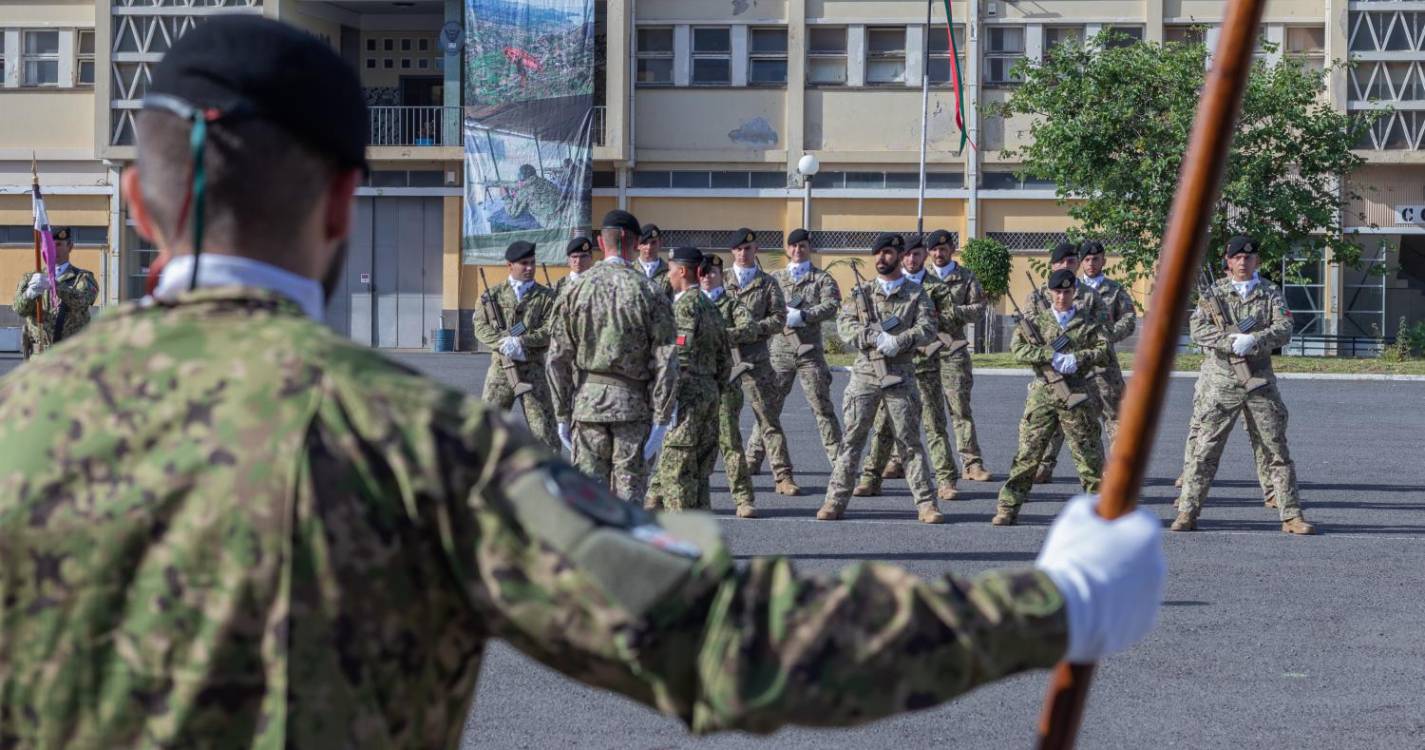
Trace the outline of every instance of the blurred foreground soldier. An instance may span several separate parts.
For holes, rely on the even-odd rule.
[[[1074,306],[1090,320],[1097,321],[1104,336],[1108,337],[1109,318],[1104,302],[1094,287],[1076,279],[1076,292],[1074,296]],[[1080,264],[1079,249],[1073,243],[1061,242],[1050,252],[1050,271],[1065,270],[1076,274]],[[1062,443],[1062,436],[1056,427],[1055,438],[1046,447],[1033,480],[1034,484],[1046,484],[1051,482]],[[1036,314],[1052,308],[1051,298],[1046,287],[1040,287],[1031,296],[1031,303]],[[1097,388],[1092,385],[1094,374],[1090,369],[1081,375],[1089,379],[1090,391],[1097,398]]]
[[[1294,330],[1290,312],[1279,290],[1256,275],[1260,262],[1256,240],[1239,235],[1228,242],[1226,253],[1230,279],[1218,283],[1213,292],[1226,302],[1234,329],[1223,331],[1201,307],[1193,312],[1190,327],[1191,338],[1206,355],[1201,376],[1203,401],[1195,413],[1200,425],[1183,475],[1184,483],[1177,505],[1178,513],[1170,528],[1174,531],[1193,531],[1238,413],[1249,412],[1257,427],[1256,443],[1265,455],[1284,533],[1313,535],[1317,529],[1304,519],[1300,505],[1295,465],[1290,456],[1286,434],[1288,414],[1278,389],[1270,356],[1272,350],[1285,344]],[[1269,383],[1248,393],[1228,361],[1234,355],[1245,358],[1251,374]]]
[[[638,244],[638,262],[637,267],[670,302],[674,294],[668,275],[670,265],[661,258],[662,238],[661,231],[655,224],[643,224],[641,228]]]
[[[720,313],[699,287],[698,270],[704,257],[696,247],[679,247],[673,251],[667,276],[674,293],[673,313],[676,330],[678,373],[676,417],[667,437],[645,503],[645,509],[678,511],[711,508],[709,478],[715,466],[719,443],[715,428],[721,384],[727,381],[731,368],[730,344]]]
[[[77,333],[89,322],[91,308],[98,296],[99,287],[92,272],[74,266],[70,261],[73,244],[71,228],[61,227],[53,229],[56,257],[54,296],[50,294],[50,282],[47,271],[30,272],[21,276],[12,304],[14,310],[24,321],[21,349],[26,359],[47,349]],[[41,311],[42,322],[37,320],[37,311]]]
[[[787,238],[787,266],[771,275],[780,287],[786,303],[786,328],[770,339],[771,366],[779,396],[771,406],[776,408],[778,424],[782,410],[795,382],[799,380],[816,420],[828,463],[834,463],[836,451],[841,438],[841,428],[831,397],[832,376],[823,348],[822,323],[835,318],[841,296],[835,279],[828,273],[812,265],[810,234],[806,229],[795,229]],[[762,432],[754,429],[748,444],[749,455],[760,456],[766,453]]]
[[[565,250],[569,272],[563,277],[554,283],[553,289],[557,301],[563,298],[564,292],[586,271],[593,265],[593,241],[586,237],[575,237],[566,243]]]
[[[884,403],[895,441],[905,459],[908,481],[921,523],[941,524],[947,520],[937,507],[920,432],[921,404],[913,366],[915,350],[935,337],[935,310],[920,286],[904,277],[901,262],[906,243],[900,234],[881,234],[871,246],[878,277],[855,286],[838,315],[838,331],[842,339],[857,347],[858,353],[843,400],[845,432],[828,484],[826,497],[817,514],[818,520],[841,520],[852,493],[855,474],[878,411]]]
[[[1164,574],[1160,538],[1142,515],[1104,522],[1082,501],[1059,519],[1034,567],[923,581],[890,564],[856,563],[835,576],[801,576],[785,558],[734,561],[706,514],[655,516],[618,501],[489,408],[322,327],[323,279],[337,278],[361,172],[365,112],[357,76],[315,37],[261,18],[217,15],[179,39],[155,70],[149,96],[182,97],[191,107],[252,114],[206,123],[205,254],[194,264],[187,233],[175,231],[190,181],[189,121],[148,109],[139,116],[137,160],[122,182],[139,231],[173,257],[155,300],[127,304],[49,356],[20,367],[0,384],[0,645],[0,746],[23,748],[456,748],[488,641],[496,637],[581,682],[621,693],[703,732],[732,729],[766,733],[788,724],[849,725],[935,705],[985,683],[1060,660],[1095,661],[1130,647],[1153,627]],[[86,427],[98,411],[104,428]]]
[[[518,398],[530,430],[554,451],[560,446],[544,360],[550,344],[550,335],[555,296],[554,291],[534,281],[536,245],[518,240],[506,250],[507,282],[485,290],[486,299],[500,310],[505,328],[491,316],[484,300],[474,314],[474,331],[477,339],[491,351],[491,357],[482,392],[482,399],[506,412],[513,409],[517,398],[511,374],[517,375],[519,382],[530,386],[531,390]],[[502,359],[513,362],[513,374],[503,365]]]
[[[583,274],[562,300],[553,333],[549,377],[554,397],[560,439],[570,450],[580,470],[609,487],[616,496],[633,503],[643,502],[648,480],[647,464],[662,446],[673,417],[677,362],[674,352],[674,326],[670,306],[652,284],[630,266],[640,229],[635,216],[615,209],[605,216],[599,242],[606,258]]]
[[[721,382],[717,421],[719,447],[730,492],[736,507],[736,515],[741,518],[756,518],[754,490],[744,453],[739,421],[743,403],[741,380],[750,376],[743,374]],[[704,294],[718,309],[727,333],[730,356],[735,367],[740,364],[740,346],[755,340],[758,335],[758,330],[750,312],[725,290],[723,279],[723,260],[715,255],[707,255],[702,265],[700,284]]]
[[[1055,430],[1062,429],[1067,436],[1080,480],[1086,492],[1096,492],[1102,477],[1104,459],[1097,403],[1091,396],[1077,406],[1071,406],[1045,379],[1045,367],[1061,375],[1069,391],[1077,395],[1090,393],[1086,373],[1106,360],[1109,350],[1099,322],[1077,306],[1077,283],[1073,271],[1066,268],[1051,272],[1045,292],[1051,304],[1047,310],[1026,311],[1043,342],[1034,342],[1025,332],[1024,325],[1017,327],[1012,337],[1011,348],[1016,359],[1041,371],[1030,384],[1023,417],[1019,424],[1019,447],[1008,478],[999,493],[997,512],[991,522],[996,526],[1016,525],[1019,511],[1030,491],[1040,456]]]

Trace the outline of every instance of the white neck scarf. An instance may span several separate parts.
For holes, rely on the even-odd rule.
[[[733,269],[737,279],[739,287],[745,287],[756,275],[758,270],[756,266],[745,268],[734,264]]]
[[[959,267],[953,259],[947,266],[931,266],[938,278],[943,280],[955,271]]]
[[[520,281],[511,277],[508,281],[516,297],[516,302],[521,302],[534,283],[533,281]]]
[[[903,275],[898,278],[891,281],[878,277],[878,281],[881,290],[886,296],[890,296],[902,287],[907,277]]]
[[[324,319],[324,296],[321,284],[314,280],[256,260],[236,256],[207,253],[200,257],[197,285],[204,288],[234,286],[253,287],[275,292],[294,301],[310,319],[320,322]],[[172,301],[189,288],[194,262],[192,255],[181,255],[169,261],[162,272],[152,296],[158,300]]]
[[[640,262],[647,277],[651,279],[653,276],[659,265],[659,261],[656,259],[652,261],[640,261]]]
[[[618,255],[611,255],[605,259],[604,262],[619,266],[628,267],[628,262]]]
[[[718,301],[723,295],[725,291],[721,285],[710,290],[703,290],[704,295],[714,302]]]
[[[677,292],[674,296],[674,302],[676,302],[684,296],[687,292],[687,290]]]
[[[913,274],[907,273],[903,276],[918,284],[923,284],[926,274],[925,267],[920,272]]]
[[[1099,289],[1106,279],[1104,274],[1100,273],[1099,275],[1092,277],[1085,276],[1081,277],[1081,281],[1088,286],[1096,290]]]
[[[811,265],[809,261],[801,261],[803,262],[788,264],[787,269],[793,281],[798,282],[808,274],[811,269]]]
[[[1066,328],[1069,322],[1076,313],[1076,306],[1071,306],[1069,310],[1061,312],[1056,309],[1051,309],[1060,328]]]
[[[1247,281],[1243,282],[1233,281],[1231,283],[1241,298],[1245,300],[1260,283],[1260,277],[1258,273],[1254,272],[1253,277]]]

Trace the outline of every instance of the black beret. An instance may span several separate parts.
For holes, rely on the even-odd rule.
[[[871,248],[871,252],[875,253],[887,248],[891,248],[899,252],[904,249],[904,239],[900,234],[892,233],[882,233],[876,237]]]
[[[788,245],[793,245],[803,241],[806,241],[810,242],[811,238],[809,231],[803,228],[799,228],[792,231],[788,236],[786,241]]]
[[[593,244],[590,238],[584,237],[574,237],[566,245],[565,250],[566,256],[580,252],[592,252]]]
[[[954,237],[952,233],[941,228],[929,234],[925,242],[926,246],[932,248],[941,244],[954,244]]]
[[[1226,257],[1231,257],[1238,254],[1257,254],[1259,250],[1256,240],[1244,235],[1239,235],[1231,238],[1228,243],[1226,253]]]
[[[1094,240],[1087,240],[1080,245],[1078,254],[1082,257],[1090,255],[1101,255],[1105,254],[1105,248],[1101,241]]]
[[[519,261],[534,256],[536,249],[535,244],[527,241],[520,240],[511,243],[507,248],[505,255],[506,261],[511,262]]]
[[[1078,256],[1078,249],[1074,244],[1067,242],[1061,242],[1056,245],[1051,252],[1050,262],[1054,263],[1066,258]]]
[[[214,15],[183,35],[166,53],[153,71],[143,108],[167,111],[184,116],[203,111],[210,122],[256,116],[278,126],[309,148],[345,167],[364,167],[368,122],[365,98],[357,73],[332,49],[312,35],[293,26],[254,15]]]
[[[703,256],[702,264],[704,268],[714,267],[720,270],[724,267],[724,262],[722,258],[715,254],[708,254]]]
[[[756,235],[754,231],[748,228],[744,227],[737,230],[732,236],[728,248],[735,248],[745,244],[749,244],[756,241]]]
[[[71,228],[67,227],[53,227],[52,225],[51,230],[53,239],[57,242],[70,241],[72,236]]]
[[[924,239],[925,235],[914,235],[906,243],[906,250],[908,251],[920,248],[926,248],[927,246]]]
[[[640,233],[640,241],[645,242],[661,237],[661,230],[654,224],[651,223],[643,226]]]
[[[1052,290],[1065,289],[1074,289],[1077,285],[1077,281],[1074,272],[1068,269],[1059,269],[1052,272],[1049,277],[1047,284],[1047,288]]]
[[[604,217],[601,226],[604,228],[616,228],[636,235],[641,233],[640,225],[635,217],[630,213],[626,211],[616,209],[608,212]]]
[[[674,249],[670,255],[670,261],[685,264],[697,264],[702,262],[704,256],[699,248],[690,246],[681,246]]]

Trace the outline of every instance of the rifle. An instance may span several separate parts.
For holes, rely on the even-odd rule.
[[[1030,281],[1036,306],[1046,309],[1052,309],[1052,305],[1049,301],[1041,292],[1044,285],[1036,282],[1033,276],[1026,270],[1026,278]],[[1086,377],[1095,378],[1103,376],[1104,372],[1104,367],[1095,367],[1085,375]]]
[[[1074,392],[1062,375],[1049,366],[1043,365],[1034,365],[1035,371],[1050,387],[1057,396],[1071,409],[1076,408],[1086,402],[1089,398],[1086,394]],[[1051,344],[1046,344],[1042,333],[1037,326],[1020,308],[1012,295],[1006,293],[1017,315],[1019,329],[1030,343],[1041,347],[1050,345],[1056,353],[1068,347],[1067,337],[1062,335]]]
[[[483,310],[487,319],[493,322],[498,329],[506,336],[521,336],[526,330],[523,321],[517,322],[513,328],[508,327],[503,313],[494,297],[493,291],[487,281],[482,267],[477,267],[480,281],[484,288],[484,292],[480,297]],[[530,392],[534,387],[522,379],[518,371],[517,363],[492,348],[492,356],[496,358],[513,387],[514,395],[517,399]]]
[[[553,291],[554,286],[547,268],[547,264],[541,263],[540,265],[542,273],[545,279],[545,285]]]
[[[951,356],[966,348],[968,344],[968,340],[958,339],[951,333],[944,331],[937,331],[935,339],[921,348],[920,352],[927,357],[934,357],[940,350],[948,348],[947,356]],[[963,323],[957,327],[962,331]]]
[[[1239,321],[1234,321],[1230,309],[1222,298],[1216,293],[1213,278],[1205,265],[1199,268],[1197,283],[1200,306],[1220,331],[1227,333],[1235,330],[1242,333],[1248,333],[1256,326],[1256,319],[1249,317]],[[1269,381],[1254,375],[1246,358],[1233,354],[1228,357],[1228,361],[1238,382],[1249,393],[1268,385]]]
[[[857,283],[853,293],[857,303],[856,307],[858,320],[863,327],[863,342],[860,342],[864,351],[864,334],[870,330],[884,332],[885,328],[879,318],[864,279],[859,272],[859,267],[853,263],[852,268]],[[873,346],[867,354],[882,390],[893,387],[903,382],[903,377],[889,373],[885,355]],[[900,321],[892,319],[892,327],[896,327]]]
[[[801,356],[811,352],[815,349],[815,345],[803,343],[797,330],[789,327],[784,327],[784,334],[791,342],[795,347],[796,356]],[[803,296],[799,293],[794,295],[786,300],[787,306],[800,310],[801,306],[805,301]]]

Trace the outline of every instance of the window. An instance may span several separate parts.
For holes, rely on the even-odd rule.
[[[1205,44],[1206,30],[1203,26],[1169,26],[1164,28],[1164,42],[1173,42],[1183,44]]]
[[[1024,58],[1024,31],[1022,27],[1005,26],[988,28],[985,62],[984,80],[988,85],[1016,83],[1020,80],[1012,71],[1016,63]]]
[[[57,86],[59,82],[59,31],[23,31],[22,86]]]
[[[671,84],[673,80],[673,53],[674,45],[672,28],[639,28],[637,32],[637,64],[636,79],[638,83],[647,85],[654,84]]]
[[[412,51],[412,40],[408,38],[404,38],[400,40],[400,51],[407,52]]]
[[[847,29],[843,27],[810,27],[808,37],[808,49],[807,82],[812,85],[845,85],[847,81]]]
[[[949,39],[942,28],[931,27],[927,41],[929,58],[928,73],[932,84],[950,84],[950,56]],[[956,26],[953,31],[955,47],[959,54],[959,60],[961,71],[961,82],[964,83],[963,63],[965,46],[963,26]]]
[[[1055,48],[1066,44],[1076,46],[1082,46],[1084,39],[1084,26],[1059,26],[1057,27],[1047,27],[1044,32],[1044,51],[1046,56],[1052,54]]]
[[[731,50],[730,29],[726,27],[694,27],[692,31],[692,60],[691,81],[692,85],[729,85],[731,81]]]
[[[755,29],[750,30],[750,47],[748,77],[749,85],[785,85],[787,78],[787,31],[783,28]]]
[[[1285,57],[1298,61],[1306,68],[1323,71],[1325,64],[1325,31],[1323,27],[1288,27],[1285,31]]]
[[[1136,26],[1104,26],[1102,32],[1105,37],[1105,48],[1118,48],[1130,46],[1135,43],[1141,42],[1143,38],[1143,28]]]
[[[867,30],[867,46],[866,83],[873,85],[892,85],[905,83],[906,52],[905,50],[905,27],[893,27],[889,28],[871,28]]]
[[[366,41],[366,51],[371,52],[377,51],[377,41],[373,38],[367,38]]]
[[[75,72],[77,85],[86,86],[93,86],[95,79],[95,32],[91,30],[78,30],[77,35],[77,48]]]

